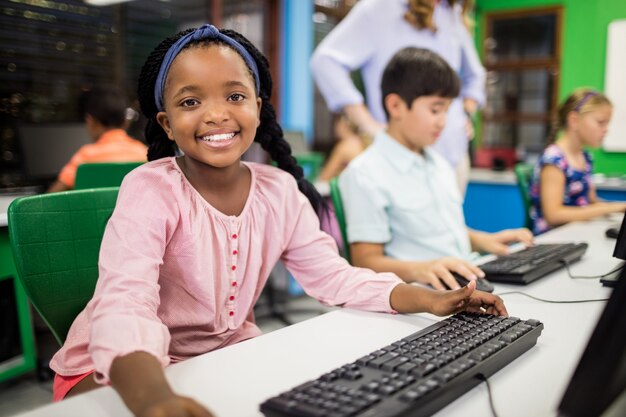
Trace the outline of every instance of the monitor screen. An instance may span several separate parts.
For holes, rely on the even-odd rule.
[[[24,173],[26,178],[48,180],[55,178],[61,169],[70,159],[75,152],[83,145],[92,142],[84,123],[68,123],[66,124],[49,124],[21,125],[18,129],[19,140],[24,162]]]
[[[588,343],[559,406],[559,411],[561,415],[569,417],[591,417],[603,415],[619,397],[619,405],[624,405],[623,401],[626,390],[626,268],[622,268],[619,278],[611,296],[606,305]],[[615,256],[621,259],[626,259],[626,216],[622,223],[621,229],[615,248]],[[612,407],[610,415],[626,415],[623,410],[616,410]]]
[[[613,255],[615,257],[626,261],[626,213],[624,216],[618,236]]]

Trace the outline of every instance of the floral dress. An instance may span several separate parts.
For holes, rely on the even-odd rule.
[[[593,165],[592,157],[587,151],[583,151],[585,162],[584,170],[579,170],[571,166],[568,162],[563,151],[556,144],[552,144],[545,149],[534,169],[533,175],[530,188],[531,206],[530,215],[533,222],[533,233],[538,234],[548,231],[550,227],[544,217],[541,209],[540,192],[540,177],[541,169],[547,165],[553,165],[560,169],[565,175],[565,185],[563,197],[563,204],[567,206],[585,206],[590,204],[589,195]]]

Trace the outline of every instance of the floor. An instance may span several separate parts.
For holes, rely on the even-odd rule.
[[[37,374],[34,372],[0,384],[0,417],[11,416],[34,409],[51,402],[52,388],[52,380],[41,381],[38,379],[45,379],[46,375],[42,375],[43,378],[38,378]],[[257,317],[257,323],[263,332],[267,333],[281,328],[287,325],[279,317],[283,314],[290,322],[294,323],[311,318],[331,309],[323,306],[315,300],[305,295],[293,296],[286,296],[282,295],[276,304],[278,308],[271,309],[265,304],[260,303],[254,310]],[[53,338],[48,338],[44,335],[39,339],[46,339],[42,342],[38,340],[38,350],[48,351],[56,349],[56,343]]]

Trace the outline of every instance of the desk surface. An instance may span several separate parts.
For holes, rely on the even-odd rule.
[[[8,225],[7,218],[7,212],[8,208],[12,201],[17,198],[25,196],[34,194],[36,192],[32,189],[27,190],[22,190],[21,192],[9,193],[0,194],[0,227],[4,227]]]
[[[205,404],[218,416],[260,417],[259,404],[265,399],[320,375],[423,328],[440,319],[428,314],[406,315],[377,314],[344,309],[337,309],[325,314],[235,345],[200,356],[166,368],[166,375],[176,391],[192,397]],[[554,416],[556,408],[605,303],[551,304],[537,301],[521,295],[503,295],[510,315],[525,319],[534,318],[543,322],[545,327],[537,345],[490,378],[496,409],[502,416]],[[619,262],[611,256],[615,241],[604,236],[605,228],[619,219],[611,218],[567,225],[541,236],[537,242],[577,241],[584,237],[591,245],[582,260],[572,266],[572,273],[578,275],[596,275],[609,270]],[[554,300],[605,299],[610,295],[610,290],[601,286],[597,280],[572,280],[563,269],[523,287],[495,284],[497,293],[513,290],[520,290],[536,296]],[[23,414],[23,416],[84,416],[86,409],[92,417],[109,416],[122,417],[130,414],[114,391],[107,387]],[[482,384],[440,411],[436,416],[490,415],[486,386]]]

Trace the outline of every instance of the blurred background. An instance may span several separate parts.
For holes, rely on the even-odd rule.
[[[334,126],[339,115],[330,113],[310,74],[309,59],[317,44],[345,17],[358,0],[0,0],[0,415],[6,415],[49,401],[49,378],[44,364],[57,347],[31,310],[16,280],[6,225],[6,206],[15,197],[42,192],[53,182],[62,166],[81,145],[91,142],[78,109],[79,94],[97,84],[114,84],[124,89],[130,106],[127,112],[129,134],[142,141],[144,121],[137,108],[136,87],[139,71],[149,52],[168,35],[209,22],[219,27],[235,29],[245,35],[268,57],[275,82],[272,100],[286,135],[310,180],[314,180],[337,139]],[[487,73],[487,102],[474,121],[475,136],[469,149],[473,168],[464,207],[468,226],[488,231],[524,225],[524,213],[511,168],[518,162],[533,162],[545,146],[553,110],[564,97],[577,87],[585,86],[606,90],[609,24],[626,19],[625,0],[476,0],[472,14],[475,44]],[[610,199],[613,191],[622,201],[626,188],[626,132],[615,128],[610,141],[604,148],[593,150],[597,184],[605,185],[602,196]],[[302,309],[320,309],[318,304],[310,304],[292,280],[283,285],[283,296],[303,302]],[[626,97],[626,91],[605,91],[611,99]],[[269,330],[285,324],[279,320],[267,325]],[[359,86],[359,73],[352,74]],[[614,117],[616,123],[626,118]],[[256,160],[264,155],[251,155]]]

